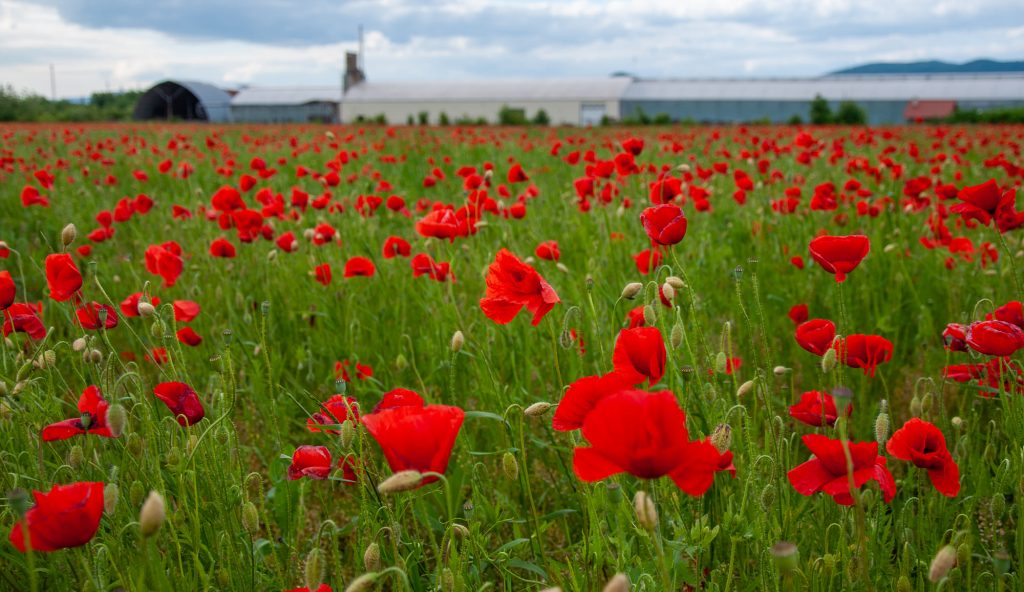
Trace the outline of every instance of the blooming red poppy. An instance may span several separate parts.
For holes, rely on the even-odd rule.
[[[807,321],[809,316],[808,305],[803,303],[792,306],[788,312],[788,315],[795,325],[799,325]]]
[[[385,241],[383,248],[383,257],[386,259],[390,259],[396,256],[409,257],[411,252],[411,246],[409,242],[397,236],[389,236]]]
[[[98,529],[104,506],[104,484],[100,482],[79,482],[66,485],[55,485],[48,492],[32,491],[36,503],[12,529],[8,540],[21,552],[25,554],[29,545],[34,551],[47,552],[84,545],[92,539]],[[26,527],[29,535],[28,545],[24,538]]]
[[[75,435],[84,434],[92,434],[104,437],[114,437],[106,423],[106,416],[109,405],[96,386],[88,386],[80,396],[77,407],[81,417],[69,419],[46,426],[42,431],[42,439],[47,442],[67,439]]]
[[[868,237],[863,235],[837,236],[826,236],[818,236],[810,242],[809,248],[811,256],[824,270],[835,275],[837,282],[843,282],[847,274],[857,267],[869,252],[870,244]]]
[[[452,281],[455,282],[455,276],[450,270],[450,264],[447,262],[435,262],[427,253],[419,253],[410,259],[410,266],[412,269],[414,278],[425,275],[434,280],[440,282],[444,282],[451,274]]]
[[[431,212],[415,224],[416,231],[422,236],[444,239],[454,242],[455,237],[468,235],[468,225],[465,219],[460,220],[451,208],[443,208]]]
[[[375,273],[376,269],[374,263],[368,258],[360,256],[356,256],[349,259],[345,264],[344,273],[344,278],[361,277],[372,277]]]
[[[651,249],[646,249],[633,256],[635,262],[639,273],[646,275],[658,268],[663,257],[659,251]]]
[[[320,411],[312,414],[307,421],[307,429],[312,432],[323,432],[335,434],[341,434],[340,429],[334,427],[328,428],[319,426],[339,426],[347,420],[359,421],[359,407],[355,398],[336,394],[321,405]]]
[[[3,270],[5,271],[0,271],[0,310],[6,309],[14,303],[16,296],[16,287],[12,277],[9,271]]]
[[[569,386],[558,405],[552,418],[552,427],[559,431],[571,431],[581,428],[588,413],[605,397],[621,390],[627,390],[633,385],[618,372],[612,372],[607,374],[598,376],[588,376],[578,379]]]
[[[60,254],[51,254],[46,257],[45,264],[46,275],[51,299],[58,301],[66,301],[75,296],[82,286],[82,276],[70,254],[64,253]]]
[[[298,242],[293,232],[288,231],[282,234],[274,241],[278,248],[285,252],[292,253],[298,248]]]
[[[578,478],[587,482],[598,481],[623,472],[645,479],[653,479],[668,475],[684,491],[692,495],[701,495],[710,487],[714,474],[722,464],[721,456],[715,447],[704,442],[690,442],[686,425],[686,417],[671,391],[647,392],[635,390],[621,390],[604,398],[586,415],[581,432],[591,446],[574,448],[573,469]]]
[[[524,307],[533,314],[532,325],[537,326],[542,319],[560,300],[556,292],[540,275],[536,270],[505,249],[501,249],[497,254],[494,262],[490,265],[486,279],[485,297],[480,300],[481,309],[488,318],[499,324],[509,323]]]
[[[798,325],[795,330],[795,339],[800,346],[807,351],[813,354],[821,356],[829,349],[835,339],[836,331],[835,325],[832,321],[825,319],[813,319]]]
[[[383,394],[381,400],[373,407],[373,414],[387,409],[405,406],[423,407],[425,403],[421,395],[414,391],[402,388],[397,388]]]
[[[1011,323],[998,320],[990,320],[973,323],[967,327],[965,342],[967,346],[979,353],[996,356],[1009,356],[1024,347],[1024,330]]]
[[[204,339],[191,327],[183,327],[176,332],[176,338],[183,344],[193,347],[200,345]]]
[[[809,496],[820,491],[832,496],[835,502],[841,505],[849,506],[853,504],[846,454],[841,441],[817,434],[810,434],[802,437],[803,442],[814,455],[812,459],[790,470],[787,475],[790,482],[796,491],[802,495]],[[879,485],[886,503],[890,502],[895,495],[896,489],[895,481],[886,466],[886,459],[877,453],[878,442],[865,442],[861,443],[849,442],[847,448],[852,459],[852,474],[854,487],[860,487],[869,481],[876,481]]]
[[[1014,325],[1024,330],[1024,304],[1019,301],[1011,301],[996,309],[992,315],[987,315],[985,319],[1003,321]]]
[[[839,413],[833,396],[819,391],[812,390],[803,393],[799,402],[788,409],[791,416],[801,422],[814,427],[820,427],[824,425],[834,426],[838,418]],[[853,408],[849,403],[846,407],[846,416],[851,415]]]
[[[893,351],[893,344],[889,340],[877,335],[853,334],[836,341],[833,347],[837,353],[838,360],[850,367],[862,369],[865,375],[870,374],[873,378],[877,365],[890,361]]]
[[[626,319],[628,328],[644,327],[646,323],[644,316],[644,305],[639,305],[628,311]]]
[[[952,206],[949,211],[960,214],[966,220],[975,219],[987,225],[1000,209],[1006,207],[1003,202],[1003,194],[995,180],[991,179],[980,185],[965,187],[960,190],[956,197],[962,202]]]
[[[927,470],[929,478],[936,490],[948,497],[955,497],[960,490],[959,469],[947,448],[945,439],[941,430],[929,422],[913,417],[891,436],[886,445],[887,452],[896,458],[912,462],[915,466]]]
[[[76,317],[78,322],[81,327],[87,330],[97,330],[101,328],[110,329],[114,328],[118,325],[119,319],[116,311],[112,305],[95,302],[89,302],[80,307],[76,311]]]
[[[332,588],[327,584],[320,584],[319,587],[312,591],[307,587],[303,586],[303,587],[288,590],[285,592],[333,592]]]
[[[639,327],[630,329],[624,329],[619,332],[613,353],[613,364],[616,372],[626,381],[632,384],[638,384],[646,380],[652,385],[657,383],[664,374],[667,355],[663,336],[657,327]]]
[[[211,256],[222,258],[234,258],[236,255],[236,251],[235,247],[231,242],[224,238],[217,238],[211,244],[209,250]]]
[[[175,320],[178,322],[186,323],[192,321],[200,313],[201,309],[199,304],[193,301],[185,300],[174,300],[172,304]]]
[[[32,339],[37,341],[43,339],[46,335],[46,329],[39,317],[35,308],[28,304],[24,303],[15,303],[3,310],[3,316],[4,320],[2,330],[4,337],[9,336],[13,332],[21,332],[25,333]]]
[[[177,243],[171,241],[162,245],[150,245],[145,252],[145,264],[148,272],[161,276],[164,281],[164,287],[173,287],[183,270],[183,263],[181,257],[181,250]]]
[[[204,418],[205,411],[195,391],[187,384],[180,382],[165,382],[154,386],[154,394],[163,401],[174,415],[177,422],[184,427],[195,424]]]
[[[332,280],[332,271],[329,263],[325,263],[317,266],[314,271],[316,281],[325,286],[329,285]]]
[[[521,164],[517,163],[510,167],[507,177],[508,183],[513,184],[528,181],[529,177],[525,173]]]
[[[443,405],[431,405],[425,406],[412,404],[393,407],[363,416],[362,421],[370,434],[380,446],[392,471],[412,470],[445,474],[455,442],[464,419],[464,411],[458,407]],[[428,476],[421,481],[422,486],[437,480],[436,476]]]
[[[302,445],[298,447],[293,454],[291,463],[288,468],[288,476],[291,481],[306,477],[319,480],[327,479],[332,469],[332,458],[329,449],[325,446]]]
[[[967,326],[955,323],[949,323],[942,334],[945,348],[950,351],[967,352],[968,348],[966,341]]]
[[[558,261],[560,258],[560,253],[559,244],[554,240],[541,242],[535,249],[535,254],[538,258],[551,261]]]
[[[662,204],[646,208],[640,215],[640,220],[646,233],[653,243],[666,246],[677,244],[685,237],[688,222],[682,210],[674,204]]]

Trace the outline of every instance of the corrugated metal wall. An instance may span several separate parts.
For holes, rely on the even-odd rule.
[[[238,122],[271,123],[303,123],[314,122],[337,123],[339,119],[339,109],[336,103],[319,102],[299,105],[231,105],[232,120]]]
[[[737,123],[769,120],[774,123],[783,123],[797,115],[805,122],[809,122],[811,101],[706,100],[696,101],[651,101],[623,100],[621,110],[623,118],[633,116],[641,109],[649,118],[661,114],[666,114],[675,121],[691,121],[699,123]],[[906,101],[866,101],[856,103],[865,110],[868,116],[868,123],[875,125],[904,123],[903,117]],[[829,101],[833,113],[838,109],[839,101]]]

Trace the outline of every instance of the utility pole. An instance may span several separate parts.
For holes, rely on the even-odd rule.
[[[56,102],[57,99],[56,82],[55,67],[52,62],[49,66],[50,79],[51,95],[51,99]]]
[[[358,52],[359,56],[358,67],[360,71],[365,72],[364,55],[364,44],[363,27],[361,23],[358,27],[358,39],[359,47]]]

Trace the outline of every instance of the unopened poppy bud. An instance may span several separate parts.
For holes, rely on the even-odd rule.
[[[323,563],[322,552],[318,547],[311,550],[306,558],[304,573],[304,581],[309,591],[317,590],[323,582],[324,567]]]
[[[902,575],[897,579],[896,592],[912,592],[913,588],[911,583],[909,579],[906,575]]]
[[[276,249],[274,250],[270,250],[267,254],[267,259],[268,261],[272,261],[276,260],[277,256],[277,251]]]
[[[1002,494],[996,493],[992,498],[989,506],[989,510],[992,518],[996,521],[1000,521],[1002,518],[1006,508],[1006,501]]]
[[[129,489],[129,501],[132,507],[138,507],[142,503],[145,490],[141,482],[135,479],[132,483]]]
[[[165,464],[169,467],[176,467],[180,464],[181,460],[181,454],[178,448],[176,446],[170,448],[165,454],[164,458]]]
[[[791,369],[787,367],[783,366],[775,366],[773,369],[773,373],[777,376],[783,376],[791,371]]]
[[[304,231],[303,235],[305,239],[310,240],[314,239],[317,235],[316,231],[311,228],[309,228]]]
[[[787,574],[791,572],[797,568],[799,563],[799,552],[797,546],[791,542],[781,541],[773,545],[770,550],[771,554],[780,573]]]
[[[61,236],[62,242],[65,247],[70,246],[74,242],[77,237],[77,228],[73,223],[69,223],[62,229]]]
[[[246,531],[251,534],[257,532],[259,529],[259,518],[256,506],[251,501],[247,501],[243,505],[241,513],[241,523]]]
[[[530,405],[523,412],[526,417],[539,417],[544,415],[552,406],[552,404],[547,402],[541,401]]]
[[[354,580],[345,588],[344,592],[363,592],[372,589],[380,574],[373,572],[369,572],[358,577]]]
[[[936,583],[945,578],[956,563],[957,555],[956,551],[952,545],[945,545],[935,556],[930,565],[928,578],[932,583]]]
[[[767,512],[772,508],[775,500],[775,488],[773,484],[768,484],[763,488],[758,500],[762,511]]]
[[[49,349],[44,351],[43,355],[43,359],[47,367],[51,367],[55,364],[57,359],[56,354],[54,350]]]
[[[674,299],[675,295],[675,289],[670,283],[666,282],[667,283],[662,284],[662,293],[665,298],[670,301]]]
[[[442,592],[451,592],[455,587],[455,580],[453,572],[450,568],[447,567],[442,570],[440,581],[440,587]]]
[[[378,571],[381,567],[381,559],[379,545],[375,542],[371,542],[364,551],[363,560],[365,571],[373,572]]]
[[[567,329],[563,329],[559,336],[559,343],[562,348],[567,350],[572,348],[574,344],[575,340],[571,331]]]
[[[879,413],[875,422],[875,437],[880,447],[884,447],[889,437],[890,431],[890,420],[888,414],[884,412]]]
[[[749,394],[753,391],[755,384],[755,380],[748,380],[740,385],[740,386],[737,390],[737,398],[742,398]]]
[[[152,323],[150,328],[150,332],[153,337],[158,339],[162,338],[165,332],[164,324],[159,320],[157,320]]]
[[[896,244],[892,243],[886,244],[883,250],[883,252],[888,254],[894,252],[898,248]]]
[[[419,471],[413,470],[403,470],[393,474],[379,484],[377,488],[378,492],[384,494],[398,493],[416,488],[423,479],[423,475]]]
[[[67,463],[74,469],[80,468],[84,461],[84,453],[82,447],[76,444],[77,445],[72,446],[68,454]]]
[[[638,295],[643,288],[643,284],[637,282],[629,283],[624,287],[620,296],[621,299],[628,299],[632,300]]]
[[[458,353],[462,348],[464,344],[465,340],[464,335],[461,330],[456,330],[452,336],[450,344],[450,348],[453,353]]]
[[[557,263],[556,264],[556,268],[560,271],[564,273],[569,273],[569,268],[564,264],[560,262],[559,262]]]
[[[725,352],[721,351],[717,353],[714,364],[715,369],[716,373],[720,374],[724,374],[727,369],[728,360]]]
[[[9,249],[9,244],[5,242],[7,241],[0,240],[0,250],[5,250]]]
[[[5,421],[10,420],[13,416],[13,411],[11,407],[4,401],[0,401],[0,420]]]
[[[685,163],[684,163],[677,166],[676,170],[683,173],[690,172],[691,168],[689,164]]]
[[[724,423],[717,425],[710,438],[711,442],[720,453],[724,453],[730,449],[731,445],[731,425]]]
[[[653,326],[657,323],[657,319],[654,307],[648,304],[643,307],[643,313],[644,321],[647,326]]]
[[[682,345],[684,337],[684,330],[681,322],[677,321],[673,326],[670,333],[670,344],[673,349],[677,349]]]
[[[343,449],[350,449],[356,437],[356,430],[353,421],[347,419],[341,424],[340,435],[340,441]]]
[[[821,369],[823,373],[829,373],[834,370],[837,362],[837,355],[835,350],[830,348],[824,354],[821,359]]]
[[[7,385],[5,381],[1,380],[0,381],[0,397],[4,397],[8,396],[9,393]]]
[[[140,302],[137,306],[137,310],[140,316],[144,318],[148,318],[153,316],[156,312],[156,308],[152,304],[148,302]]]
[[[405,370],[408,366],[408,362],[404,354],[400,353],[396,357],[395,362],[395,366],[397,370],[401,371]]]
[[[468,528],[462,524],[456,523],[453,526],[453,532],[460,538],[466,538],[470,536],[470,532]]]
[[[103,356],[102,352],[97,349],[93,349],[83,353],[83,360],[87,363],[96,364],[100,364],[103,360]]]
[[[506,452],[502,457],[502,468],[506,476],[509,480],[514,481],[518,479],[519,469],[518,463],[514,455],[510,452]]]
[[[628,577],[622,573],[616,573],[603,588],[603,592],[628,592],[630,588],[630,583]]]
[[[166,512],[164,499],[159,492],[151,490],[142,506],[139,517],[140,531],[141,535],[145,538],[150,537],[158,531],[166,519]]]
[[[634,508],[638,523],[645,529],[649,531],[653,531],[657,528],[658,522],[658,516],[655,504],[651,498],[643,491],[639,489],[634,496],[633,502]]]
[[[88,344],[86,337],[81,337],[74,340],[72,344],[73,351],[78,352],[83,352],[86,348]]]
[[[670,285],[674,290],[678,291],[682,290],[685,286],[685,282],[680,278],[676,276],[670,276],[665,279],[665,284]]]
[[[128,437],[126,443],[126,447],[131,455],[136,458],[139,458],[143,452],[143,443],[141,438],[138,433],[132,432]]]
[[[120,437],[124,432],[127,421],[127,414],[125,408],[121,405],[116,403],[108,407],[106,415],[106,423],[113,437]]]
[[[922,403],[920,398],[915,394],[910,403],[910,412],[912,417],[919,418],[921,417],[923,409]]]
[[[115,483],[107,483],[104,488],[104,513],[108,515],[108,516],[114,514],[119,498],[119,486]]]

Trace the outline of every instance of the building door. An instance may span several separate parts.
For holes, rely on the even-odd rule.
[[[600,125],[602,120],[606,114],[606,104],[602,102],[598,103],[581,103],[580,110],[580,126],[593,126]]]

